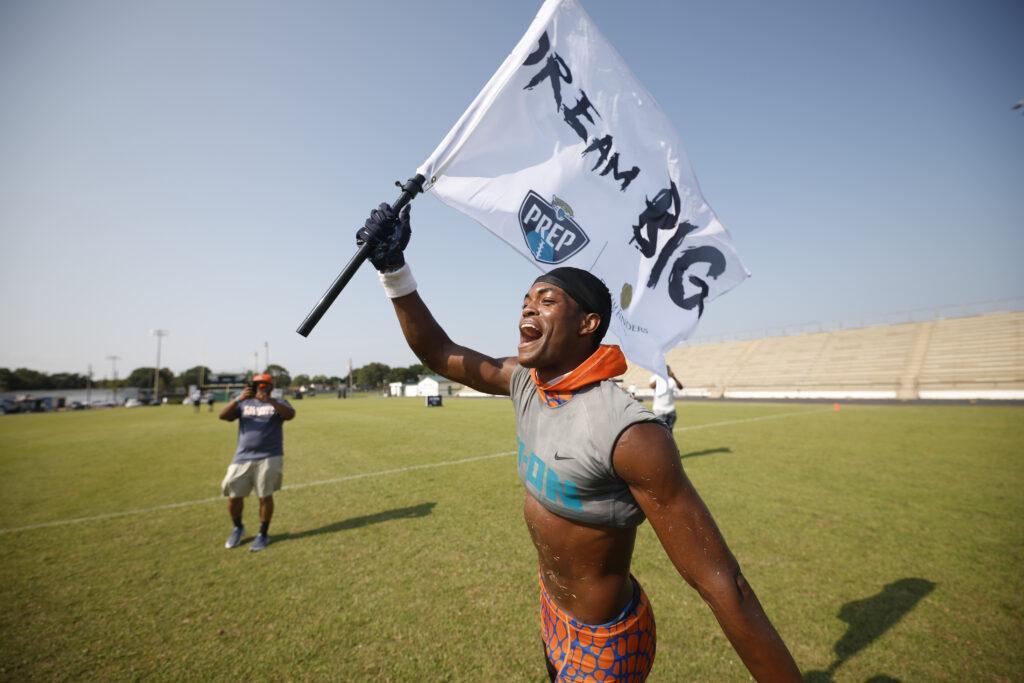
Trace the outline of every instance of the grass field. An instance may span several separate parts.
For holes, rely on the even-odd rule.
[[[545,681],[537,624],[535,556],[521,518],[522,490],[515,474],[512,409],[506,400],[449,400],[442,409],[425,409],[419,399],[319,399],[297,402],[298,417],[286,427],[285,480],[267,551],[257,554],[221,547],[231,527],[217,488],[233,450],[235,426],[182,406],[0,417],[0,492],[4,505],[0,545],[0,680],[192,680]],[[1024,409],[1017,407],[846,406],[838,413],[822,405],[683,403],[676,432],[685,468],[708,503],[733,550],[809,681],[1011,681],[1024,679]],[[633,570],[650,594],[658,622],[658,653],[651,681],[743,681],[749,677],[700,598],[675,574],[647,524],[640,531]],[[251,498],[245,514],[250,530],[257,525]]]

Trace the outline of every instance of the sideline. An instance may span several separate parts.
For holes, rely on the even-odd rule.
[[[145,508],[138,508],[86,517],[72,518],[9,528],[0,528],[0,535],[32,530],[91,522],[221,502],[224,500],[223,496],[180,502]],[[458,465],[514,455],[517,451],[505,451],[459,459],[442,461],[350,475],[334,478],[283,486],[281,490],[295,490],[414,471]],[[675,428],[672,432],[682,432],[743,423],[828,412],[832,412],[831,408],[827,410],[805,410],[709,423]]]

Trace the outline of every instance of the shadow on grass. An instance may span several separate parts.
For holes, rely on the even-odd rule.
[[[707,449],[698,451],[694,451],[686,453],[680,455],[680,459],[684,459],[712,455],[721,453],[724,454],[733,453],[730,447],[719,447],[717,448]]]
[[[846,603],[839,610],[837,617],[848,624],[847,632],[833,646],[836,657],[826,671],[811,671],[804,674],[804,680],[810,683],[830,683],[839,667],[884,634],[915,608],[920,601],[934,590],[936,583],[920,578],[904,578],[887,585],[876,595]],[[899,683],[899,679],[883,674],[878,674],[868,679],[866,683]]]
[[[359,528],[393,520],[417,518],[424,517],[430,514],[435,506],[436,502],[428,502],[419,505],[383,511],[369,515],[354,517],[317,528],[295,533],[285,533],[272,539],[276,543]]]

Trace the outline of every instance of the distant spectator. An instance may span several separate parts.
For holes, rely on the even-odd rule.
[[[194,412],[199,413],[200,407],[202,400],[202,395],[199,389],[197,387],[190,395],[190,399],[192,404],[194,408]]]
[[[287,401],[272,398],[273,382],[271,375],[265,373],[254,377],[252,386],[245,388],[239,398],[231,400],[220,414],[220,419],[228,421],[239,420],[238,440],[235,455],[222,483],[223,494],[228,498],[228,510],[235,527],[224,546],[229,549],[240,545],[245,532],[242,516],[245,497],[255,488],[260,510],[260,532],[253,541],[250,550],[254,552],[266,548],[269,542],[268,531],[274,509],[273,493],[281,488],[283,475],[283,422],[294,418],[296,412]]]
[[[664,422],[670,431],[673,429],[677,418],[674,394],[675,387],[682,391],[683,386],[674,374],[670,366],[666,366],[668,378],[655,375],[651,376],[649,385],[654,391],[654,397],[652,410],[657,417]]]

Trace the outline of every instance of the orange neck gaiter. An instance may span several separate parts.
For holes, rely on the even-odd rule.
[[[539,397],[549,407],[557,407],[569,401],[578,389],[624,373],[627,368],[626,360],[619,347],[614,345],[600,345],[595,352],[577,367],[554,382],[546,385],[540,382],[536,369],[531,369],[531,375]]]

